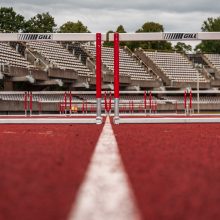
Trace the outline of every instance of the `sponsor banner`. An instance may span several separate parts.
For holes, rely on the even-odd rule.
[[[166,40],[198,40],[198,33],[163,33],[163,39]]]
[[[49,40],[47,41],[53,40],[53,35],[51,34],[18,34],[18,41],[45,41]]]

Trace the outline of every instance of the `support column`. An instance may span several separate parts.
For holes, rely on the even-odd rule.
[[[119,35],[118,33],[114,33],[114,122],[115,124],[119,124]]]
[[[102,110],[101,105],[101,101],[102,97],[101,92],[101,85],[102,81],[101,70],[101,37],[101,33],[97,33],[96,36],[96,92],[97,106],[97,110],[96,123],[98,124],[102,124],[102,120],[101,111]]]

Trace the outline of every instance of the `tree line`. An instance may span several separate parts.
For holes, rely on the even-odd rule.
[[[53,16],[52,16],[47,12],[36,15],[27,20],[23,16],[19,14],[11,7],[0,7],[0,32],[12,32],[35,33],[88,33],[90,32],[87,26],[86,26],[79,20],[75,22],[69,21],[58,27]],[[144,49],[149,49],[161,51],[171,51],[184,52],[186,53],[193,51],[193,47],[182,42],[178,42],[176,45],[172,45],[170,42],[164,41],[159,41],[153,42],[121,42],[121,46],[126,46],[133,50],[140,47]],[[220,53],[220,41],[203,41],[194,48],[195,52],[203,52]],[[201,31],[206,32],[215,32],[220,31],[220,17],[214,18],[211,17],[204,21],[201,28]],[[162,24],[157,23],[153,22],[145,22],[140,28],[136,30],[136,33],[147,32],[164,32],[164,28]],[[115,32],[122,33],[127,33],[123,25],[119,25],[115,30],[110,30],[106,33],[111,33]],[[105,42],[104,46],[113,46],[113,42]]]

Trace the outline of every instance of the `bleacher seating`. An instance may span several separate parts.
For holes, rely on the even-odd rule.
[[[220,54],[204,54],[204,55],[215,68],[219,71],[220,71]]]
[[[26,45],[30,48],[36,51],[46,58],[50,63],[56,67],[63,69],[72,69],[77,71],[80,76],[93,76],[94,74],[84,65],[72,54],[60,44],[55,42],[30,42]]]
[[[171,81],[182,82],[196,82],[197,80],[198,74],[199,76],[199,81],[202,82],[208,82],[208,80],[196,70],[187,58],[183,55],[179,53],[158,52],[157,51],[153,52],[144,51],[145,55],[151,59],[163,72]]]
[[[129,75],[131,78],[131,80],[143,80],[147,81],[150,80],[154,80],[154,79],[138,62],[134,60],[134,58],[127,53],[126,53],[124,49],[120,49],[120,54],[119,58],[120,62],[120,74],[123,75]],[[114,67],[114,57],[113,52],[114,54],[114,49],[109,47],[102,47],[102,58],[103,62],[109,69],[113,71]],[[86,45],[85,47],[94,57],[96,53],[96,49],[95,46],[90,45]]]
[[[7,65],[13,66],[16,67],[29,68],[34,67],[27,61],[26,61],[24,57],[23,57],[12,48],[6,43],[4,43],[0,42],[0,63]]]

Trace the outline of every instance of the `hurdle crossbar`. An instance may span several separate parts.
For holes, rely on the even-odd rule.
[[[19,42],[38,41],[59,41],[61,42],[66,41],[76,41],[85,42],[92,41],[96,41],[96,33],[0,33],[0,41],[3,42]],[[106,41],[106,34],[103,34],[102,32],[101,36],[103,41]]]
[[[216,117],[198,118],[189,118],[185,117],[179,118],[174,118],[170,117],[168,118],[120,118],[119,121],[120,124],[137,124],[135,123],[142,124],[168,124],[185,123],[220,123],[220,117]]]
[[[96,43],[96,89],[97,109],[96,121],[97,125],[102,123],[101,110],[101,89],[102,91],[101,84],[102,77],[101,75],[102,71],[101,66],[102,68],[101,55],[101,43],[102,41],[106,41],[106,34],[98,33],[0,33],[0,42],[18,42],[39,41],[41,42],[46,41],[57,41],[61,42],[70,41],[78,41],[82,42],[95,41]]]
[[[109,36],[109,41],[114,41],[114,88],[115,104],[114,123],[119,125],[119,121],[123,123],[127,119],[120,120],[119,113],[118,108],[119,110],[119,84],[120,86],[119,77],[119,61],[120,57],[119,54],[120,52],[119,47],[120,41],[188,41],[209,40],[220,40],[220,32],[157,32],[151,33],[153,32],[150,32],[146,33],[110,33]],[[134,120],[138,121],[137,118]]]
[[[153,32],[149,32],[147,33],[120,33],[119,36],[119,40],[122,41],[189,41],[208,40],[219,40],[220,38],[220,32],[157,32],[151,33]],[[110,33],[109,36],[109,41],[114,41],[114,33]]]

